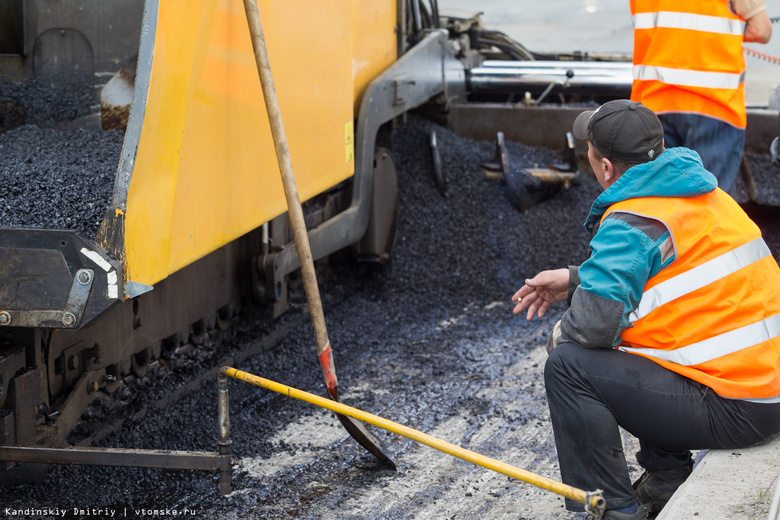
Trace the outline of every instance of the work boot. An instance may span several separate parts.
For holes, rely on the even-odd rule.
[[[650,514],[658,514],[672,496],[677,489],[688,477],[692,473],[693,462],[681,466],[667,470],[655,471],[645,471],[637,481],[632,484],[635,491],[636,498],[639,504],[646,505]]]
[[[648,519],[648,510],[645,505],[640,504],[636,512],[634,513],[626,513],[620,512],[616,510],[606,510],[602,520],[644,520]]]

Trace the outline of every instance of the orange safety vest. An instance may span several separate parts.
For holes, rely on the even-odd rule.
[[[731,197],[717,189],[706,194],[690,198],[669,198],[647,197],[626,200],[612,205],[601,219],[616,211],[633,213],[662,222],[671,233],[669,247],[674,247],[676,259],[647,282],[639,304],[629,317],[631,326],[623,331],[619,349],[644,356],[675,372],[706,385],[723,397],[762,402],[780,402],[780,269],[757,228]]]
[[[631,99],[640,102],[658,114],[677,112],[698,114],[722,120],[738,128],[746,128],[746,113],[744,83],[746,67],[742,47],[745,24],[743,19],[729,11],[726,0],[631,0],[630,4],[634,24],[633,81]]]

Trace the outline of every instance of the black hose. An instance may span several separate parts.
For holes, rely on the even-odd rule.
[[[421,40],[427,30],[439,28],[441,24],[439,13],[437,0],[429,0],[431,7],[430,12],[421,0],[406,0],[407,7],[406,12],[410,13],[411,23],[407,20],[407,30],[406,37],[410,46],[412,46]]]
[[[432,23],[434,28],[441,28],[441,22],[439,12],[438,4],[438,0],[430,0],[431,9]]]
[[[515,60],[532,60],[536,59],[533,53],[531,52],[518,42],[513,40],[503,33],[496,31],[490,31],[482,30],[477,32],[476,37],[476,43],[480,46],[492,46],[497,48]]]
[[[422,26],[423,30],[434,28],[433,20],[432,15],[428,10],[425,5],[421,0],[420,3],[420,10],[422,21]]]
[[[414,35],[418,33],[422,30],[422,22],[420,8],[420,4],[421,0],[410,0],[411,8],[410,12],[412,13],[412,25]]]

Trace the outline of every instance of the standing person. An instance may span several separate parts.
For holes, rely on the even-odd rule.
[[[574,124],[574,136],[588,140],[588,159],[604,192],[595,200],[584,226],[591,235],[591,255],[581,266],[540,272],[513,295],[515,315],[527,309],[527,319],[543,316],[551,303],[568,299],[570,305],[550,334],[544,376],[563,482],[581,489],[603,489],[607,510],[605,518],[616,520],[643,520],[651,512],[659,511],[692,470],[691,449],[746,447],[780,431],[780,269],[754,224],[731,197],[718,188],[716,178],[702,166],[699,156],[686,148],[663,149],[663,128],[653,112],[634,101],[616,100],[579,115]],[[639,439],[637,459],[646,472],[632,487],[622,446],[619,425]],[[582,510],[582,504],[567,500],[569,510]]]
[[[682,146],[695,150],[701,156],[704,167],[717,177],[721,189],[730,193],[740,167],[744,148],[746,121],[745,88],[745,62],[742,46],[743,42],[768,43],[773,30],[763,0],[631,0],[630,5],[634,24],[633,81],[631,99],[640,102],[655,112],[663,125],[667,148]]]

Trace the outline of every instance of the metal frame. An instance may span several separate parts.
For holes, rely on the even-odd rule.
[[[363,237],[368,226],[373,186],[373,175],[376,141],[381,126],[402,114],[423,104],[439,94],[444,94],[446,103],[455,98],[465,102],[465,72],[463,66],[451,52],[447,30],[435,30],[430,32],[426,37],[369,84],[362,99],[357,126],[356,139],[356,162],[351,205],[345,210],[308,233],[313,259],[319,259],[357,242]],[[301,267],[295,247],[286,247],[281,251],[268,255],[259,264],[269,266],[273,276],[269,286],[274,287],[276,282]]]
[[[159,5],[158,1],[145,1],[141,33],[145,36],[140,39],[136,69],[135,83],[132,102],[125,132],[125,137],[116,175],[111,204],[107,210],[96,240],[110,253],[121,260],[125,260],[124,241],[125,243],[124,215],[127,209],[127,199],[146,109],[146,102],[151,79]],[[140,288],[140,293],[151,289]]]
[[[13,228],[0,229],[0,281],[5,282],[0,291],[0,327],[43,327],[73,329],[86,325],[108,308],[121,301],[121,264],[105,255],[98,245],[68,230],[37,230]],[[33,271],[38,275],[18,280],[20,272]]]
[[[220,371],[218,382],[218,451],[211,452],[85,447],[12,446],[0,446],[0,461],[54,464],[68,464],[122,467],[135,467],[208,471],[219,471],[219,492],[224,495],[231,493],[231,485],[230,481],[232,465],[229,431],[229,407],[227,379]]]

